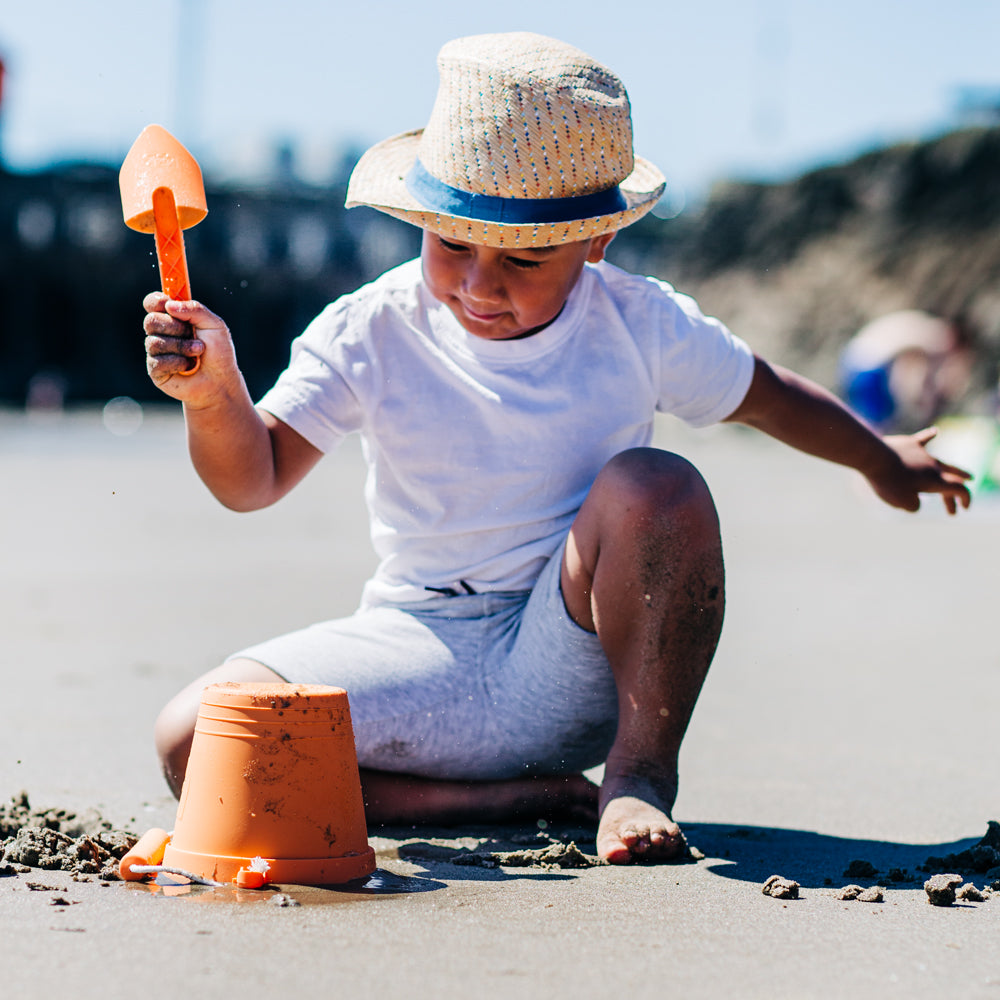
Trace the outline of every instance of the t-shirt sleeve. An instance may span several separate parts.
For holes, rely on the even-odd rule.
[[[754,356],[749,346],[717,319],[704,315],[695,300],[674,290],[660,282],[654,282],[660,286],[662,296],[653,310],[658,316],[658,365],[655,374],[659,380],[658,410],[677,416],[693,427],[703,427],[724,420],[740,405],[749,389],[754,370]]]
[[[367,368],[360,345],[349,336],[347,310],[335,302],[322,312],[291,345],[289,365],[257,405],[287,424],[322,452],[331,451],[347,433],[360,429],[363,417],[359,394],[362,390],[363,374]]]

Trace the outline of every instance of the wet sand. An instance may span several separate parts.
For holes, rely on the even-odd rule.
[[[448,997],[654,995],[781,997],[996,995],[1000,984],[1000,898],[930,907],[920,865],[974,846],[998,811],[996,565],[1000,544],[1000,503],[986,499],[968,516],[950,521],[931,502],[917,517],[889,511],[865,494],[853,474],[797,455],[738,428],[688,432],[671,423],[657,442],[691,457],[704,472],[720,507],[727,555],[728,609],[722,644],[685,745],[677,811],[697,859],[663,867],[559,867],[558,859],[593,854],[592,832],[573,826],[371,830],[380,872],[370,884],[347,891],[284,887],[285,906],[275,892],[162,891],[38,870],[0,878],[0,949],[7,995],[170,996],[187,989],[201,996],[345,993]],[[325,461],[298,491],[271,511],[235,516],[214,503],[188,466],[179,418],[171,409],[153,409],[138,432],[120,437],[105,430],[98,410],[38,422],[0,413],[0,525],[4,554],[0,800],[28,789],[33,807],[99,811],[119,829],[170,828],[175,809],[158,772],[149,734],[159,705],[189,679],[253,640],[351,609],[372,562],[360,493],[363,470],[353,443]],[[798,899],[771,898],[760,887],[773,874],[799,883]],[[886,887],[882,903],[836,898],[847,884]]]

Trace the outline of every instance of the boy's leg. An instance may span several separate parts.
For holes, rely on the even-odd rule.
[[[598,789],[583,775],[546,775],[486,781],[445,780],[362,768],[360,772],[367,821],[374,825],[443,824],[506,822],[518,819],[555,819],[568,816],[582,823],[594,823],[598,812]]]
[[[568,815],[587,822],[597,815],[597,789],[582,775],[528,777],[494,781],[449,781],[360,768],[367,820],[373,824],[485,822],[508,820],[521,817],[550,818]],[[157,718],[154,735],[165,778],[176,798],[180,796],[203,690],[210,684],[228,682],[284,683],[284,679],[273,670],[250,658],[236,658],[209,672],[187,686],[166,705]]]
[[[618,691],[619,722],[615,741],[607,759],[599,800],[601,812],[597,844],[600,855],[617,864],[637,858],[670,858],[683,848],[683,837],[671,814],[677,791],[677,766],[681,742],[716,648],[722,624],[724,605],[724,575],[718,518],[709,491],[697,470],[681,457],[653,449],[633,449],[617,456],[601,471],[570,531],[560,579],[567,611],[581,627],[597,633],[610,663]]]

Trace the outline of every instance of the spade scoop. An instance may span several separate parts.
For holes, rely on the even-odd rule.
[[[180,142],[161,126],[153,124],[146,127],[132,146],[123,163],[119,178],[124,221],[128,227],[141,232],[154,234],[162,290],[173,300],[186,300],[192,298],[182,230],[198,224],[208,212],[201,170],[196,160]],[[193,375],[200,366],[200,358],[196,358],[193,366],[180,374]]]

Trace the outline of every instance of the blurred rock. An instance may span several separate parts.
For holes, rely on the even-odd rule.
[[[700,212],[648,224],[663,230],[658,242],[640,227],[625,231],[619,239],[642,239],[650,254],[648,269],[695,296],[706,311],[720,317],[762,354],[835,387],[838,357],[848,339],[869,320],[894,310],[917,309],[966,323],[975,342],[977,379],[962,407],[970,406],[995,387],[1000,356],[1000,241],[996,237],[1000,213],[1000,128],[976,128],[949,133],[933,140],[878,149],[847,163],[828,166],[782,184],[730,182],[718,186]]]

